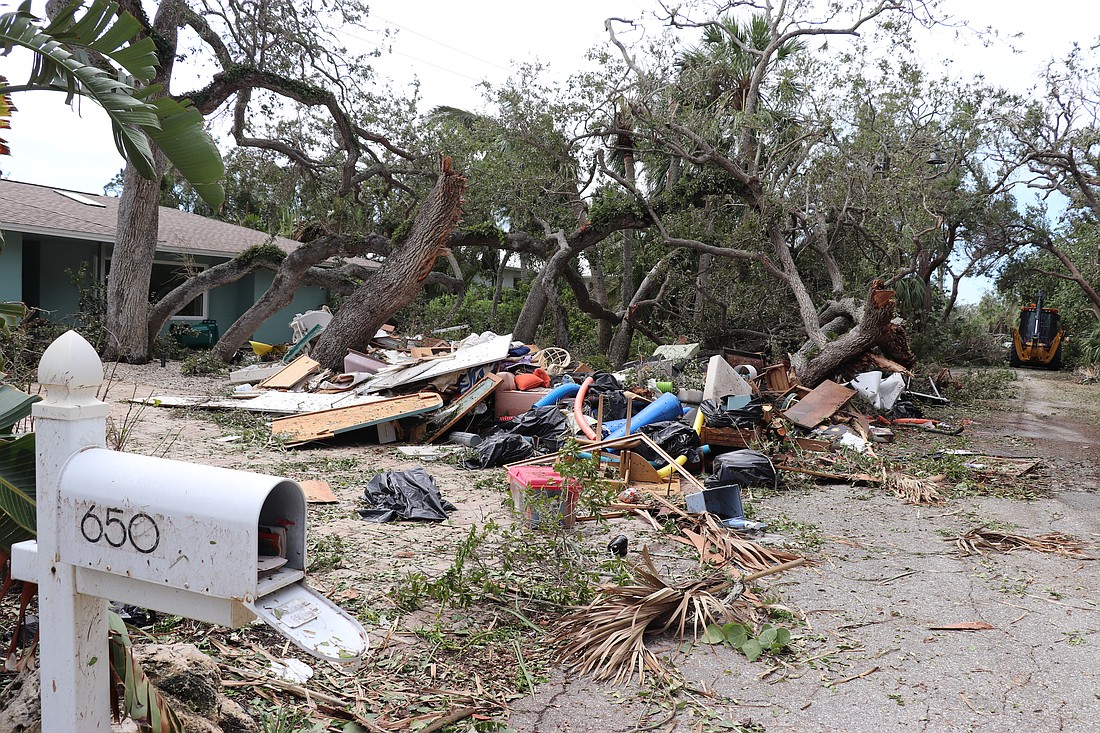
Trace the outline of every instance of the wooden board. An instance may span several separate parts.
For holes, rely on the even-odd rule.
[[[328,482],[321,480],[304,480],[299,482],[305,496],[307,503],[337,503],[338,499],[332,490]]]
[[[279,371],[260,382],[258,386],[262,388],[289,390],[314,373],[321,370],[320,363],[304,355],[299,357]]]
[[[627,464],[628,468],[624,468],[624,477],[629,483],[638,482],[658,484],[663,483],[664,479],[658,474],[657,470],[646,460],[643,457],[632,451],[624,451],[622,455],[627,459]],[[625,472],[629,471],[628,476]]]
[[[426,438],[424,442],[431,443],[442,437],[454,425],[477,405],[495,391],[503,380],[495,374],[488,374],[479,381],[431,420],[425,427]]]
[[[760,433],[755,429],[742,429],[730,427],[718,428],[711,428],[704,425],[701,432],[701,440],[703,444],[715,445],[724,447],[745,448],[750,447],[752,443],[760,440]]]
[[[395,371],[378,375],[367,384],[366,391],[374,392],[410,384],[429,381],[442,376],[501,361],[507,358],[511,342],[511,334],[496,337],[488,342],[455,351],[453,354],[419,362],[400,368]]]
[[[800,427],[812,429],[834,414],[856,395],[855,391],[831,381],[825,381],[783,413],[784,417]]]
[[[273,435],[286,435],[292,445],[331,437],[335,435],[402,418],[421,414],[441,408],[443,399],[436,393],[419,393],[414,395],[378,400],[365,404],[342,407],[290,416],[273,420],[271,429]]]

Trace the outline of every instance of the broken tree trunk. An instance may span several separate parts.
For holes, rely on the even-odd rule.
[[[877,280],[872,283],[861,317],[851,329],[837,338],[824,344],[811,359],[795,355],[794,366],[800,381],[805,386],[814,387],[830,377],[845,363],[857,358],[870,349],[889,341],[894,334],[891,328],[895,305],[894,292],[885,288],[881,281]]]
[[[344,357],[350,349],[365,349],[379,328],[395,313],[410,304],[421,290],[438,257],[447,254],[447,239],[461,218],[461,205],[466,186],[466,178],[450,168],[450,159],[445,157],[442,170],[435,185],[415,217],[408,238],[389,255],[379,270],[349,297],[344,306],[337,311],[331,323],[320,336],[311,356],[327,368],[342,371]]]
[[[226,330],[213,349],[213,353],[222,360],[227,362],[231,360],[240,346],[244,344],[266,320],[282,308],[290,304],[297,289],[313,266],[334,256],[352,256],[360,254],[368,248],[373,237],[355,238],[338,235],[328,235],[303,245],[286,256],[279,266],[267,291]]]

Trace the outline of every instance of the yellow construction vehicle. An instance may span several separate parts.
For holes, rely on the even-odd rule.
[[[1009,357],[1010,365],[1014,367],[1026,367],[1045,368],[1055,370],[1061,368],[1062,346],[1066,339],[1066,331],[1061,327],[1058,309],[1043,307],[1044,295],[1040,290],[1035,303],[1020,308],[1018,327],[1013,330],[1013,345]]]

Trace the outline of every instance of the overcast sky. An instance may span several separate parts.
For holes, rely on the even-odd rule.
[[[393,0],[371,1],[371,28],[387,25],[397,31],[391,52],[376,61],[380,73],[401,85],[418,77],[425,109],[441,104],[470,108],[479,105],[478,81],[504,82],[515,62],[538,59],[563,76],[582,65],[585,50],[606,40],[602,22],[609,16],[638,18],[657,7],[653,0],[558,0],[553,3],[533,3],[502,0],[466,0],[460,2]],[[1050,56],[1063,54],[1073,41],[1089,46],[1100,31],[1100,4],[1093,0],[1049,0],[1041,5],[1023,0],[947,0],[945,8],[978,27],[993,26],[1005,35],[1024,34],[1013,42],[1027,52],[1014,55],[1004,43],[986,47],[942,27],[925,47],[930,55],[950,55],[959,76],[983,71],[992,82],[1023,87]],[[109,125],[99,108],[87,103],[77,113],[63,104],[60,93],[20,93],[14,99],[19,110],[12,119],[13,129],[4,133],[14,154],[0,161],[4,178],[99,193],[122,165],[111,142]],[[0,58],[0,72],[16,83],[25,80],[25,68],[15,60]],[[349,42],[376,37],[368,30],[348,28]],[[0,8],[10,10],[16,4],[10,0],[0,0]],[[37,12],[45,3],[35,2]]]
[[[379,74],[402,86],[419,79],[424,110],[442,104],[471,109],[481,106],[478,83],[484,79],[496,85],[507,79],[516,62],[539,60],[562,78],[583,65],[586,50],[607,40],[603,25],[607,17],[644,18],[658,7],[654,0],[558,0],[552,3],[518,2],[514,0],[373,0],[367,29],[347,28],[343,32],[349,45],[371,45],[375,30],[385,26],[397,32],[388,52],[375,61]],[[983,73],[990,82],[1024,92],[1050,58],[1063,56],[1074,42],[1090,48],[1100,33],[1100,1],[1090,0],[945,0],[943,8],[958,20],[980,29],[992,27],[1007,41],[982,44],[972,33],[940,27],[927,35],[918,48],[936,70],[946,68],[941,59],[951,59],[950,71],[961,78]],[[88,103],[77,112],[64,105],[60,93],[24,93],[14,96],[18,111],[12,119],[13,129],[2,131],[12,149],[12,157],[0,159],[3,178],[99,193],[123,164],[111,141],[110,125],[102,111]],[[17,84],[26,79],[26,67],[17,60],[0,58],[0,72]],[[965,289],[963,301],[975,301],[987,284],[970,282]],[[643,31],[619,33],[624,42],[638,41]],[[0,0],[0,9],[11,10],[17,3]],[[35,0],[35,10],[41,13],[45,1]]]

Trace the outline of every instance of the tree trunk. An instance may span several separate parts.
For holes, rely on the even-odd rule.
[[[706,253],[700,253],[698,259],[695,283],[695,293],[692,317],[692,325],[697,332],[701,330],[704,321],[707,299],[706,295],[708,287],[709,273],[713,260],[713,256]]]
[[[513,339],[526,343],[530,343],[534,341],[546,309],[548,302],[547,294],[544,286],[545,276],[550,266],[548,262],[536,277],[518,317],[513,333]]]
[[[599,257],[587,257],[590,273],[590,279],[592,284],[591,291],[592,298],[604,309],[608,309],[608,296],[604,271]],[[612,324],[606,319],[600,318],[597,322],[597,352],[602,353],[607,353],[613,336]]]
[[[466,186],[466,179],[450,168],[450,159],[445,159],[443,168],[434,187],[416,215],[408,239],[394,250],[376,273],[353,294],[321,335],[311,355],[326,368],[342,371],[344,358],[350,349],[365,349],[379,328],[395,313],[410,304],[416,297],[438,258],[447,253],[446,240],[460,220],[462,199]]]
[[[144,363],[148,361],[149,347],[148,312],[151,275],[156,249],[159,224],[159,176],[154,180],[147,180],[141,177],[131,165],[127,165],[124,174],[124,189],[119,205],[115,240],[108,279],[106,323],[107,339],[105,358],[132,363]],[[158,173],[164,169],[165,157],[154,147],[154,159]]]
[[[846,333],[822,346],[817,354],[808,360],[796,358],[794,366],[800,381],[804,386],[813,387],[830,378],[845,363],[859,357],[870,349],[888,341],[891,336],[891,321],[894,316],[895,299],[893,291],[885,289],[881,281],[876,280],[871,286],[863,311],[862,317],[856,325]]]

